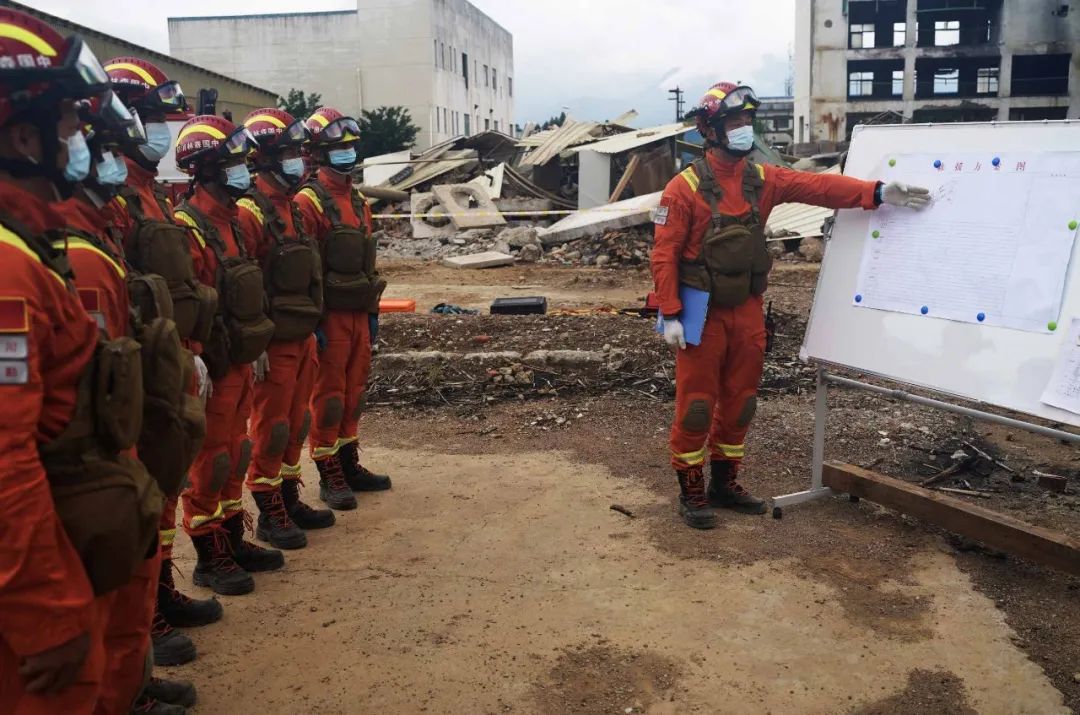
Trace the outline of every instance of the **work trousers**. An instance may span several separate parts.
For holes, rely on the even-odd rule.
[[[253,459],[247,475],[247,486],[251,492],[271,491],[279,487],[283,478],[300,479],[300,453],[309,433],[312,419],[309,404],[316,377],[318,363],[314,336],[309,336],[301,341],[273,342],[267,350],[269,366],[265,380],[254,384],[251,426],[251,436],[253,444]]]
[[[745,437],[756,410],[757,394],[764,363],[766,336],[761,296],[755,296],[735,308],[710,307],[700,344],[678,351],[676,361],[676,412],[670,438],[671,463],[677,470],[702,465],[707,455],[713,460],[741,461],[745,451]]]
[[[182,493],[185,529],[190,536],[198,536],[210,533],[219,522],[242,513],[242,495],[243,483],[252,454],[252,444],[246,431],[252,403],[252,378],[250,365],[231,365],[223,377],[213,382],[213,392],[206,404],[207,434],[202,448],[189,473],[189,485]]]
[[[321,325],[326,341],[326,346],[319,356],[319,365],[311,400],[313,423],[309,442],[313,459],[317,460],[336,454],[341,446],[357,440],[358,421],[364,408],[365,396],[371,363],[371,353],[369,319],[367,312],[330,311]]]
[[[89,624],[90,648],[81,672],[73,685],[57,695],[41,696],[26,693],[22,679],[17,672],[21,662],[4,641],[0,639],[0,712],[11,715],[127,715],[144,682],[146,656],[150,647],[150,634],[160,559],[157,554],[143,562],[130,582],[121,588],[95,599]]]

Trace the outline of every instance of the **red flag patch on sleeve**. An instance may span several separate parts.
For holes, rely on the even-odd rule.
[[[0,297],[0,334],[23,333],[29,333],[29,312],[26,299],[19,297]]]
[[[101,302],[99,289],[93,288],[78,288],[78,294],[81,302],[85,310],[90,313],[97,312],[101,312]]]

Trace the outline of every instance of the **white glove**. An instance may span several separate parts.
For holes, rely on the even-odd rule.
[[[264,382],[267,376],[270,365],[269,361],[268,354],[264,351],[255,362],[251,363],[254,373],[255,382],[259,383]]]
[[[929,190],[921,187],[911,186],[898,182],[890,182],[883,187],[882,194],[883,203],[899,207],[921,210],[931,203],[931,198]]]
[[[674,319],[664,319],[664,339],[667,344],[673,348],[685,349],[687,346],[685,336],[684,328],[680,320]]]
[[[213,393],[212,381],[209,376],[207,366],[200,356],[194,356],[194,364],[197,381],[198,396],[204,401],[210,397]]]

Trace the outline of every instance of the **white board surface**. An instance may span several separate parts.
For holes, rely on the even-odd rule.
[[[802,358],[846,367],[941,392],[1080,427],[1080,415],[1041,403],[1069,330],[1036,333],[999,326],[955,321],[933,316],[867,309],[854,302],[873,212],[858,210],[840,211],[826,251],[802,352]],[[847,175],[878,180],[890,156],[939,154],[943,156],[963,154],[994,156],[1080,151],[1080,121],[884,126],[856,127],[845,171]],[[1080,250],[1074,250],[1069,260],[1058,324],[1068,327],[1080,314]],[[983,201],[982,214],[992,219],[995,208]],[[1080,221],[1080,204],[1074,209]]]

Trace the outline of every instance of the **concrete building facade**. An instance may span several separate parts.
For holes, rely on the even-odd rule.
[[[796,0],[796,60],[795,143],[848,140],[855,125],[883,116],[917,122],[996,121],[1080,118],[1080,4],[1061,0]]]
[[[293,88],[321,94],[323,103],[354,115],[383,106],[404,106],[421,130],[416,145],[422,149],[453,137],[490,129],[512,133],[514,98],[513,36],[466,0],[357,0],[357,10],[285,14],[169,19],[170,50],[176,56],[211,67],[253,83],[267,86],[284,96]]]
[[[763,130],[762,137],[770,147],[779,147],[786,151],[790,150],[794,141],[794,97],[760,97],[761,105],[757,111],[757,118]]]
[[[64,35],[77,34],[83,37],[102,63],[114,57],[128,55],[144,58],[161,68],[171,79],[179,81],[186,94],[193,111],[197,108],[196,103],[200,89],[215,89],[219,92],[215,112],[231,111],[238,120],[254,109],[276,105],[277,96],[275,92],[155,51],[41,11],[17,2],[0,0],[0,6],[12,7],[38,17],[51,25]]]

